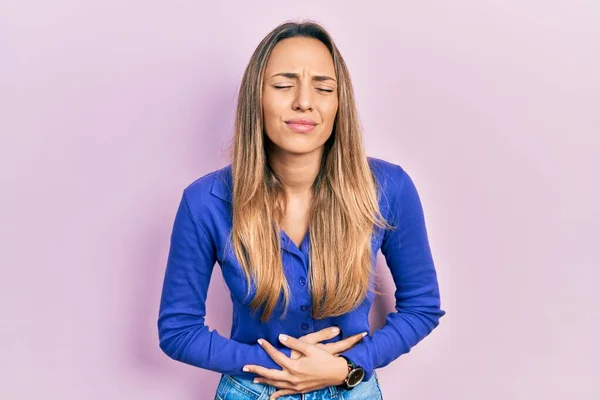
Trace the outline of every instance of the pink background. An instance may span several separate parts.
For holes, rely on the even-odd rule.
[[[350,2],[346,1],[255,2],[4,0],[0,8],[0,174],[2,191],[0,213],[1,318],[0,399],[108,399],[181,400],[212,399],[220,375],[169,360],[158,348],[156,319],[171,227],[182,189],[194,179],[225,164],[222,150],[231,135],[236,94],[244,67],[259,40],[280,22],[292,18],[315,18],[330,30],[346,59],[353,77],[369,155],[399,163],[413,176],[422,197],[446,315],[437,329],[409,353],[378,372],[385,399],[504,399],[600,399],[600,264],[598,260],[600,213],[600,7],[596,1],[491,0]],[[228,336],[232,307],[218,267],[209,292],[207,325]],[[376,327],[393,307],[389,274],[378,277],[391,295],[378,299],[371,316]]]

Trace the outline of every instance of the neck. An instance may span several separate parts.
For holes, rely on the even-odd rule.
[[[311,194],[311,188],[318,174],[320,168],[323,149],[321,148],[313,152],[305,154],[295,154],[279,151],[273,151],[269,152],[269,162],[271,167],[283,183],[284,189],[287,195],[296,197]]]

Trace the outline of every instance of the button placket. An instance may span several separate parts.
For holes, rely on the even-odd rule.
[[[308,323],[313,321],[307,321],[302,323],[300,327],[304,331],[308,331],[311,327],[312,323]],[[310,310],[310,306],[308,303],[304,303],[300,305],[300,309],[302,312],[306,312]],[[306,282],[305,278],[300,278],[299,281],[300,285],[303,286],[307,283]],[[309,300],[308,299],[307,297],[305,301]],[[307,315],[308,318],[311,315]]]

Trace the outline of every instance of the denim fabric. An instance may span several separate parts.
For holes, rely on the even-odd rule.
[[[307,393],[282,396],[277,400],[329,400],[333,399],[340,400],[382,400],[383,398],[376,372],[375,372],[370,380],[362,382],[351,390],[347,390],[337,386],[332,386]],[[251,380],[236,376],[222,374],[214,400],[268,400],[271,394],[275,393],[278,389],[273,386],[265,384],[256,384]]]

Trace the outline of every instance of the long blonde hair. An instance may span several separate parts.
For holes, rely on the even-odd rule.
[[[233,191],[233,223],[231,238],[235,254],[243,269],[247,280],[249,294],[251,278],[256,283],[256,293],[249,306],[255,311],[264,306],[261,318],[263,322],[269,319],[283,290],[286,311],[289,304],[290,290],[283,271],[280,232],[280,223],[285,212],[285,195],[281,181],[268,165],[263,128],[262,97],[263,74],[269,57],[275,45],[283,39],[299,36],[318,39],[327,46],[332,56],[338,83],[339,105],[331,136],[325,144],[320,170],[313,184],[313,195],[309,217],[309,233],[311,253],[308,281],[312,297],[312,317],[318,319],[345,314],[361,304],[369,290],[373,290],[371,241],[374,226],[390,227],[380,213],[377,197],[376,180],[369,166],[362,141],[362,133],[356,110],[353,90],[347,66],[328,32],[315,21],[285,22],[274,29],[262,40],[254,52],[244,73],[239,91],[233,140],[230,150],[232,161]]]

